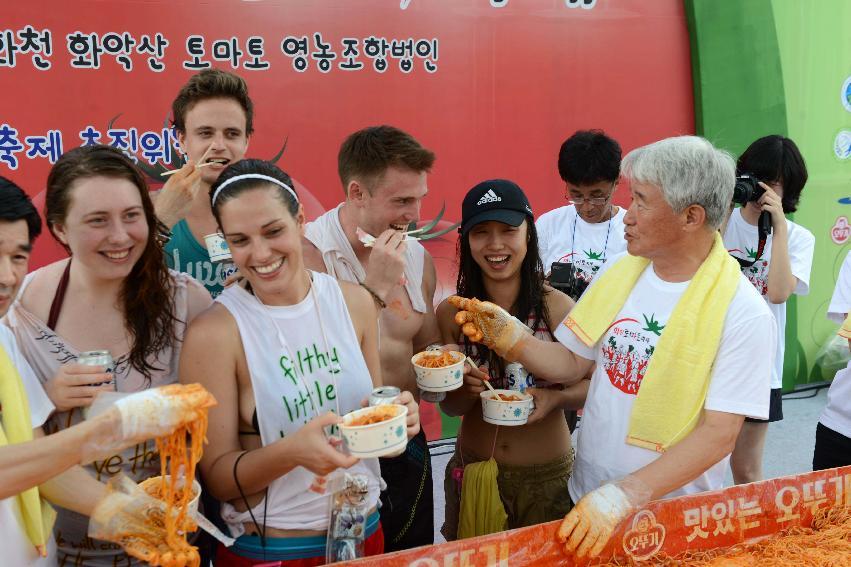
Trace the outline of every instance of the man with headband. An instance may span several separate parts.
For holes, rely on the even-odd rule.
[[[253,132],[253,107],[245,81],[237,75],[216,69],[207,69],[195,75],[183,86],[172,104],[173,120],[180,146],[188,158],[186,165],[168,181],[156,198],[155,205],[158,218],[172,230],[171,237],[165,248],[166,257],[170,268],[187,273],[203,284],[214,298],[222,291],[226,277],[222,264],[212,263],[203,238],[218,231],[210,208],[209,189],[227,165],[242,159],[247,151],[250,136]]]
[[[432,304],[437,279],[432,259],[420,243],[402,234],[410,224],[419,220],[421,202],[427,193],[427,175],[434,161],[434,153],[422,146],[410,135],[392,126],[376,126],[355,132],[344,141],[338,156],[338,169],[346,200],[306,226],[304,257],[309,268],[327,272],[339,279],[361,284],[372,296],[380,312],[379,324],[382,383],[417,392],[411,359],[412,355],[441,340]],[[389,486],[382,496],[381,520],[385,530],[385,551],[394,551],[433,543],[433,507],[430,457],[424,432],[409,441],[406,454],[395,458],[380,459],[382,476]],[[368,235],[376,237],[369,248],[362,239],[369,241]]]

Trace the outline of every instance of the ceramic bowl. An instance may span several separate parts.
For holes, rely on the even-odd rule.
[[[408,412],[407,407],[399,404],[391,404],[364,408],[350,412],[344,416],[339,428],[345,444],[351,455],[360,458],[375,458],[399,453],[407,444],[406,416]],[[372,415],[390,415],[390,417],[378,422],[365,425],[357,425],[358,422]]]
[[[417,363],[425,357],[431,356],[433,352],[441,353],[438,351],[425,351],[416,354],[412,357],[411,361],[414,367],[416,376],[416,382],[420,390],[428,392],[445,392],[455,390],[461,387],[463,383],[463,376],[465,356],[463,353],[455,351],[448,351],[458,361],[448,366],[436,368],[423,367]]]
[[[146,479],[138,484],[142,488],[151,496],[159,499],[157,493],[162,476],[155,476]],[[197,479],[193,479],[193,497],[188,506],[188,512],[193,516],[198,513],[198,508],[201,491],[201,487]],[[166,481],[167,483],[170,475],[165,475]]]
[[[516,390],[496,389],[494,393],[487,389],[480,394],[482,404],[483,418],[485,422],[497,425],[510,426],[525,425],[529,415],[534,407],[533,399],[531,395]],[[495,399],[497,393],[522,399],[518,401],[506,401]]]

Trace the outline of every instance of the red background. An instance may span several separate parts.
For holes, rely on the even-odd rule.
[[[555,166],[559,144],[577,128],[599,127],[620,141],[625,151],[662,137],[694,131],[688,40],[681,0],[599,0],[592,9],[568,8],[562,0],[511,0],[504,8],[492,8],[487,0],[413,0],[404,11],[396,0],[290,0],[286,2],[73,2],[16,2],[4,7],[4,28],[18,30],[28,24],[53,31],[52,68],[46,72],[34,69],[29,56],[19,54],[15,68],[1,67],[3,100],[1,121],[17,129],[21,140],[27,135],[44,135],[50,128],[63,130],[65,150],[79,144],[77,133],[89,124],[105,132],[108,120],[121,112],[117,127],[158,130],[169,113],[171,100],[193,71],[183,69],[186,37],[203,34],[209,58],[211,40],[236,36],[243,45],[249,36],[263,36],[269,71],[234,70],[246,78],[256,109],[256,130],[249,148],[250,157],[272,157],[288,136],[289,144],[279,164],[300,181],[327,210],[343,197],[336,173],[336,151],[346,135],[364,126],[388,122],[410,132],[438,155],[422,217],[430,218],[447,202],[447,220],[458,220],[463,192],[485,178],[512,178],[526,190],[537,213],[563,204],[562,185]],[[420,61],[407,76],[393,59],[383,75],[374,71],[368,58],[363,71],[320,73],[312,60],[307,72],[297,73],[279,47],[285,35],[309,35],[320,31],[340,58],[341,37],[438,38],[437,73],[427,74]],[[127,73],[112,57],[104,56],[100,69],[73,69],[65,35],[74,32],[130,32],[135,38],[160,32],[169,40],[162,74],[149,70],[143,55],[133,54],[134,69]],[[48,159],[26,159],[22,157],[16,172],[0,161],[0,174],[11,177],[33,195],[41,191],[50,166]],[[57,257],[59,249],[45,236],[37,243],[33,268]],[[432,247],[438,257],[452,258],[455,238]],[[453,280],[449,259],[438,263],[444,282]],[[227,62],[214,65],[232,70]],[[622,189],[616,200],[626,200]]]

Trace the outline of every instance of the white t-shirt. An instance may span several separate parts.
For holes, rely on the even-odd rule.
[[[48,543],[48,555],[45,559],[38,556],[34,547],[28,538],[20,523],[20,508],[16,496],[0,500],[0,547],[4,565],[43,567],[56,565],[56,546],[52,534]],[[0,342],[21,376],[27,394],[33,429],[41,427],[50,415],[54,408],[28,364],[19,350],[11,332],[6,326],[0,324]]]
[[[825,426],[847,437],[851,437],[851,361],[847,367],[838,371],[834,378],[828,391],[828,400],[819,420]],[[851,252],[848,253],[840,271],[828,311],[828,317],[840,323],[844,322],[845,317],[851,308]]]
[[[674,308],[690,282],[673,283],[660,280],[650,265],[639,278],[632,292],[608,329],[594,347],[587,347],[565,325],[560,325],[555,334],[558,340],[579,356],[596,362],[579,432],[573,473],[569,481],[569,490],[574,503],[590,491],[634,472],[659,458],[659,453],[626,443],[629,421],[635,398],[652,354]],[[776,324],[766,305],[743,276],[728,309],[704,407],[708,410],[725,412],[766,419],[769,411],[771,360],[769,355],[775,347]],[[728,457],[725,457],[693,481],[665,496],[670,497],[722,488]]]
[[[835,287],[828,309],[827,315],[829,319],[838,323],[841,325],[844,321],[847,313],[851,310],[851,252],[850,250],[840,269]]]
[[[774,359],[771,387],[775,389],[782,387],[783,365],[785,348],[786,302],[778,304],[771,303],[767,296],[767,279],[771,258],[773,235],[769,235],[762,255],[752,266],[743,269],[743,273],[763,297],[777,321],[778,333],[778,341]],[[806,295],[809,291],[809,282],[813,258],[815,238],[811,232],[787,219],[788,233],[788,248],[791,270],[797,281],[794,293],[798,295]],[[731,216],[724,235],[724,243],[730,253],[739,258],[753,260],[756,255],[758,243],[758,228],[744,221],[740,209],[736,207]]]
[[[626,242],[624,236],[624,221],[625,211],[622,207],[609,221],[598,223],[588,223],[579,216],[574,205],[567,205],[542,214],[536,222],[539,244],[539,251],[545,273],[549,273],[553,262],[569,262],[574,264],[578,276],[590,283],[599,272],[606,261],[626,251]]]

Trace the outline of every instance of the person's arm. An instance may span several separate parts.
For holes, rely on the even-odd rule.
[[[543,341],[531,336],[527,336],[520,342],[515,359],[519,362],[531,373],[551,382],[569,385],[575,384],[588,374],[594,364],[594,360],[578,355],[560,342]]]
[[[42,496],[51,503],[89,517],[95,506],[107,493],[106,486],[98,481],[77,464],[64,471],[43,483],[39,486],[39,491]],[[34,431],[35,438],[46,439],[42,430],[38,429]]]
[[[201,173],[190,159],[178,172],[170,177],[161,190],[152,195],[156,217],[170,229],[186,216],[200,189]]]
[[[578,355],[561,343],[540,340],[529,333],[529,328],[500,307],[492,303],[456,296],[449,296],[448,301],[459,310],[455,317],[456,324],[460,325],[464,333],[483,343],[507,361],[518,361],[531,373],[552,382],[570,384],[577,382],[587,375],[593,363],[593,356],[589,354],[589,358]],[[571,331],[559,329],[555,336],[561,341],[562,333]]]
[[[359,285],[341,281],[339,284],[343,293],[351,318],[360,342],[360,347],[374,386],[379,386],[383,384],[381,372],[380,356],[378,350],[378,318],[376,306],[371,295]]]
[[[442,411],[449,416],[461,416],[467,413],[478,402],[480,393],[486,388],[482,382],[488,376],[477,369],[472,368],[469,364],[464,364],[464,379],[462,387],[446,393],[446,397],[439,404]],[[454,320],[457,309],[444,299],[438,306],[436,312],[436,319],[442,343],[446,345],[452,345],[460,343],[461,337],[460,329]]]
[[[770,186],[760,182],[761,186],[765,189],[765,193],[760,199],[762,210],[770,213],[772,222],[772,236],[771,255],[766,282],[766,295],[771,303],[778,304],[786,302],[794,291],[797,284],[797,278],[793,275],[789,253],[788,230],[788,225],[783,211],[781,199]]]
[[[533,423],[542,419],[554,409],[569,410],[577,410],[583,408],[590,385],[590,379],[583,379],[578,382],[571,384],[561,390],[532,388],[526,391],[535,398],[535,408],[529,417],[529,423]],[[546,286],[544,298],[551,322],[551,331],[555,334],[559,327],[576,303],[572,298],[550,286]]]
[[[241,496],[235,480],[235,463],[243,452],[238,436],[239,420],[239,403],[238,370],[248,375],[248,368],[238,368],[243,358],[240,336],[236,323],[224,307],[217,305],[196,318],[190,326],[185,337],[180,359],[180,378],[183,383],[201,383],[216,399],[219,404],[209,409],[207,438],[209,443],[199,464],[212,496],[227,502]],[[295,433],[257,449],[246,452],[239,462],[237,474],[245,496],[258,493],[273,481],[300,465],[317,474],[324,475],[338,468],[348,468],[357,462],[356,458],[344,455],[335,449],[325,437],[323,427],[339,423],[340,417],[329,412],[310,421]],[[212,343],[217,347],[210,349]]]
[[[562,390],[530,388],[525,391],[533,396],[535,406],[526,423],[534,423],[541,420],[555,409],[566,410],[578,410],[583,408],[590,388],[590,379],[583,379],[576,383],[571,385]]]
[[[42,484],[80,462],[84,455],[84,446],[92,437],[96,437],[104,427],[111,428],[115,426],[104,415],[100,418],[85,421],[73,427],[62,430],[52,435],[44,437],[39,435],[40,429],[34,430],[37,437],[27,442],[0,447],[0,499],[16,495],[28,489]]]
[[[649,499],[658,499],[692,481],[732,452],[744,419],[744,415],[715,411],[705,410],[699,424],[688,435],[675,445],[671,447],[656,460],[631,474],[651,490]]]
[[[368,263],[365,267],[366,273],[364,283],[385,302],[393,289],[400,285],[403,276],[406,259],[406,246],[403,235],[397,230],[389,229],[377,236],[370,252]]]

